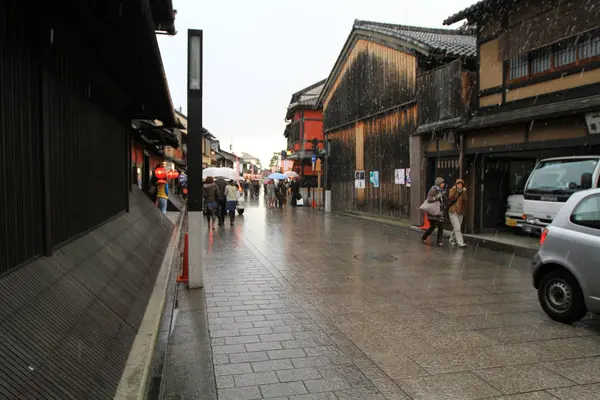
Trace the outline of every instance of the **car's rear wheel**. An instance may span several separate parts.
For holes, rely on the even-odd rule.
[[[569,324],[577,321],[584,317],[587,311],[581,289],[576,279],[568,272],[564,270],[552,270],[543,276],[538,287],[538,296],[541,306],[549,317],[560,322]]]

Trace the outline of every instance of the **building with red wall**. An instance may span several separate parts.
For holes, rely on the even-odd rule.
[[[294,161],[293,170],[296,172],[308,183],[312,185],[316,185],[316,177],[318,172],[313,170],[311,158],[314,154],[320,155],[324,148],[323,131],[323,122],[321,109],[315,108],[317,98],[321,92],[325,81],[323,80],[307,87],[293,94],[287,109],[286,118],[287,125],[283,134],[287,139],[287,159]]]

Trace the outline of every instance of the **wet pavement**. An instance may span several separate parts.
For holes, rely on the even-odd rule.
[[[205,233],[205,292],[180,289],[178,314],[172,336],[164,392],[166,399],[265,399],[344,400],[348,399],[429,400],[497,398],[506,400],[597,399],[600,392],[600,323],[593,317],[569,327],[549,320],[541,310],[531,283],[529,259],[478,248],[429,247],[420,243],[418,234],[400,228],[344,216],[328,215],[308,209],[269,210],[247,203],[246,213],[233,227],[227,226]]]

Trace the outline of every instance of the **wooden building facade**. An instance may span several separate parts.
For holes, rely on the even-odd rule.
[[[416,190],[420,192],[421,156],[411,151],[412,136],[422,120],[435,117],[438,108],[425,104],[426,115],[420,114],[419,85],[423,83],[421,75],[440,66],[475,55],[475,36],[456,30],[432,29],[380,23],[357,20],[316,104],[323,108],[325,138],[328,143],[328,184],[332,193],[332,207],[339,211],[356,211],[407,218],[418,213],[418,206],[410,194]],[[397,172],[404,172],[401,180],[396,179]],[[429,90],[438,91],[437,87],[431,86]]]
[[[600,10],[598,3],[583,0],[553,1],[531,0],[484,0],[448,18],[444,23],[451,24],[465,20],[479,27],[477,34],[477,88],[472,116],[437,137],[437,143],[424,140],[427,155],[458,177],[461,165],[451,162],[462,158],[468,186],[474,189],[470,193],[471,207],[466,230],[474,232],[498,231],[505,228],[505,210],[507,197],[522,190],[522,185],[538,160],[549,157],[600,154],[600,136],[586,120],[600,109]]]

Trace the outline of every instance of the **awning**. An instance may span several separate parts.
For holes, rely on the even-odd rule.
[[[442,131],[450,129],[456,129],[464,125],[465,125],[466,121],[461,117],[457,117],[450,119],[441,121],[437,121],[432,123],[421,125],[416,129],[415,134],[417,136],[422,135],[428,133]]]
[[[600,95],[563,101],[520,109],[492,114],[476,116],[458,130],[470,130],[496,126],[508,123],[512,123],[523,122],[538,118],[551,117],[558,117],[575,113],[582,113],[600,107]]]
[[[157,142],[161,144],[170,146],[174,148],[178,148],[179,144],[176,135],[170,130],[156,125],[149,121],[141,120],[138,128],[144,136],[148,137],[151,140]]]

